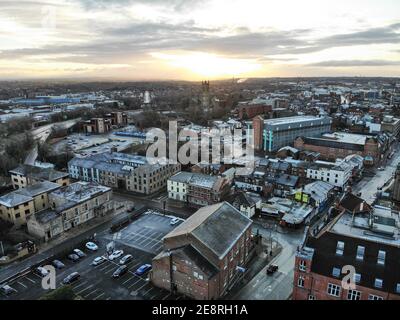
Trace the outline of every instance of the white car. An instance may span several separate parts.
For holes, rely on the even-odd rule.
[[[48,270],[44,268],[39,266],[40,267],[37,267],[34,271],[36,274],[42,277],[44,277],[48,275],[49,273],[49,271]]]
[[[102,257],[97,257],[93,260],[92,265],[95,266],[99,265],[105,262],[106,260],[105,258],[101,256]]]
[[[378,170],[380,171],[384,171],[385,169],[383,167],[379,167]]]
[[[89,242],[87,243],[86,244],[86,248],[91,251],[96,251],[98,250],[98,246],[94,243],[93,242]]]
[[[170,225],[174,225],[180,222],[180,219],[176,218],[174,218],[170,221]]]
[[[115,259],[117,259],[121,257],[124,253],[123,250],[118,250],[114,251],[110,256],[109,254],[109,260],[112,261]]]

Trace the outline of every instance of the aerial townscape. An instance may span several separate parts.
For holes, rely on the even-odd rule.
[[[195,20],[179,25],[161,21],[115,25],[114,29],[100,23],[89,27],[103,35],[106,45],[94,44],[82,35],[82,44],[60,45],[51,34],[37,38],[37,48],[25,47],[0,34],[0,300],[141,300],[185,302],[189,300],[246,301],[271,300],[400,300],[400,49],[400,24],[384,24],[379,19],[371,29],[349,33],[329,29],[330,35],[305,41],[295,37],[306,29],[291,29],[293,40],[283,31],[265,31],[268,41],[249,29],[237,30],[235,35],[214,37],[212,25],[201,27],[201,10],[194,4]],[[193,55],[191,59],[160,51],[175,46],[179,36],[183,39],[182,47],[193,45],[193,51],[213,52],[214,48],[230,50],[240,57],[243,43],[251,54],[264,50],[267,67],[249,71],[232,57]],[[109,26],[110,21],[101,16],[109,4],[80,3],[76,16],[92,11]],[[64,23],[73,20],[66,3],[65,13],[59,8],[56,32],[74,38]],[[170,4],[164,15],[180,17],[187,12],[185,1],[165,1]],[[150,59],[126,69],[126,53],[138,49],[138,60],[151,49]],[[119,47],[106,37],[124,38],[130,32],[141,34],[131,38],[144,45]],[[398,50],[387,64],[377,56],[380,43]],[[27,12],[40,3],[28,0],[31,9],[0,3],[0,12]],[[347,56],[346,49],[361,50],[365,60],[371,45],[371,65]],[[304,54],[310,54],[309,62],[315,58],[313,50],[324,52],[329,60],[300,65]],[[111,54],[123,67],[103,74]],[[291,74],[286,68],[297,55],[302,56]],[[162,304],[153,314],[180,312],[176,309],[163,310]],[[5,20],[6,33],[20,32]],[[169,60],[168,66],[159,66],[151,59]],[[129,4],[116,1],[111,11]],[[389,11],[383,21],[394,21]]]

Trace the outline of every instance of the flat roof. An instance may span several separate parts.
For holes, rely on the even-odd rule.
[[[306,122],[313,121],[326,120],[327,118],[311,116],[295,116],[291,117],[287,117],[272,119],[268,119],[264,120],[264,124],[269,125],[275,126],[276,125],[280,125],[294,123]]]

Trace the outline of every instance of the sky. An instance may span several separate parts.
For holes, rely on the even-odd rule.
[[[400,76],[400,1],[394,0],[185,0],[0,0],[0,80],[14,79],[59,78],[77,79],[86,78],[125,80],[189,80],[260,77],[358,76]]]

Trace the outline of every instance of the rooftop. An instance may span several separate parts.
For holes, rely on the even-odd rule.
[[[199,241],[216,254],[219,258],[223,258],[245,231],[249,228],[252,223],[253,222],[227,202],[223,202],[217,204],[201,208],[176,228],[164,237],[164,239],[172,238],[180,235],[191,234]]]
[[[63,198],[73,203],[77,203],[86,201],[96,195],[107,192],[111,190],[111,188],[104,186],[98,184],[93,182],[84,182],[80,181],[61,188],[53,192],[52,191],[52,195]]]
[[[54,181],[68,176],[68,173],[61,172],[56,170],[52,168],[47,168],[36,166],[24,164],[23,164],[12,170],[10,170],[10,173],[31,177],[37,180],[43,180]]]
[[[272,119],[268,119],[264,120],[264,124],[274,126],[282,125],[286,124],[297,123],[305,122],[314,121],[326,120],[326,118],[317,117],[313,116],[295,116],[291,117],[287,117]]]

